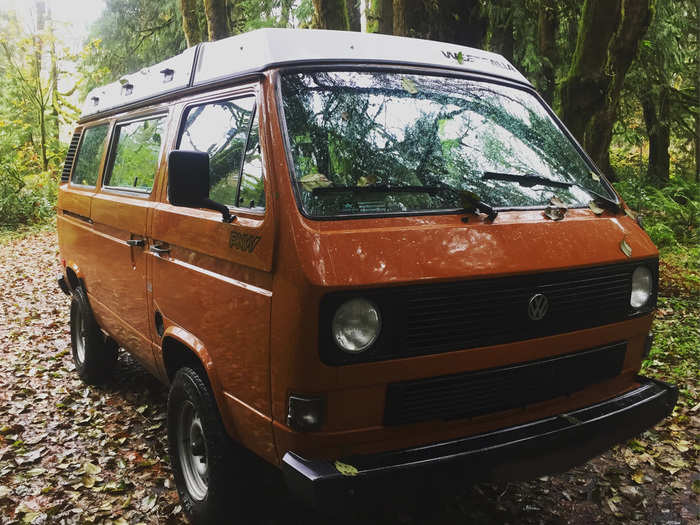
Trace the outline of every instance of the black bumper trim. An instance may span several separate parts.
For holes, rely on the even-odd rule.
[[[676,402],[678,393],[675,386],[638,376],[638,388],[609,400],[555,416],[487,433],[410,449],[344,458],[338,460],[357,469],[356,476],[341,475],[330,460],[307,460],[292,452],[284,454],[282,467],[287,485],[293,494],[319,510],[339,508],[353,500],[362,501],[386,496],[387,487],[404,493],[427,484],[434,486],[443,482],[474,481],[493,479],[504,480],[528,479],[555,472],[565,471],[648,429],[671,413]]]
[[[66,280],[64,276],[63,275],[59,275],[58,279],[57,277],[57,282],[59,287],[64,294],[70,296],[71,294],[70,289]]]

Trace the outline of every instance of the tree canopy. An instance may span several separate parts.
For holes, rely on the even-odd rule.
[[[55,34],[51,16],[43,0],[33,0],[38,17],[35,26],[27,30],[11,12],[0,15],[0,88],[0,152],[18,175],[4,185],[15,195],[18,179],[24,187],[27,173],[50,172],[54,186],[68,134],[59,132],[76,117],[77,92],[84,94],[91,88],[174,55],[195,44],[262,27],[288,27],[360,30],[438,40],[483,48],[502,54],[530,79],[606,175],[613,180],[635,178],[662,188],[677,179],[698,183],[700,155],[700,120],[699,111],[700,67],[698,57],[699,3],[693,0],[165,0],[106,0],[104,12],[91,28],[82,54],[69,54]],[[58,89],[68,64],[79,72],[71,89]]]

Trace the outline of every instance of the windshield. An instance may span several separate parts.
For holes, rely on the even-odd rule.
[[[284,112],[294,166],[293,176],[304,212],[309,216],[324,217],[363,214],[412,213],[462,209],[460,195],[465,190],[475,193],[481,201],[497,207],[546,206],[555,195],[568,206],[585,206],[597,195],[610,199],[611,194],[550,116],[538,99],[527,91],[488,82],[436,76],[387,72],[321,71],[282,74],[281,83]]]

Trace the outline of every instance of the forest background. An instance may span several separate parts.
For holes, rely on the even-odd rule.
[[[700,180],[700,51],[698,47],[700,0],[160,0],[106,0],[101,16],[91,25],[85,45],[77,52],[61,41],[51,12],[44,0],[34,0],[30,25],[13,11],[0,12],[0,229],[45,222],[53,217],[57,186],[71,128],[80,113],[77,104],[91,88],[164,59],[202,41],[215,40],[260,27],[297,27],[376,32],[432,39],[488,49],[504,55],[535,85],[634,210],[639,212],[654,243],[670,252],[684,252],[683,260],[697,258]]]
[[[55,282],[48,278],[43,289],[23,272],[50,267],[55,234],[49,232],[18,240],[37,229],[53,230],[57,189],[68,141],[80,111],[78,105],[89,90],[174,55],[195,44],[262,27],[320,28],[375,32],[433,39],[492,50],[505,56],[532,82],[639,216],[648,234],[660,249],[660,291],[653,350],[643,366],[643,374],[679,385],[680,398],[672,417],[641,440],[633,440],[590,467],[602,486],[611,482],[597,470],[608,463],[618,480],[605,490],[595,516],[645,516],[665,506],[669,494],[674,512],[700,492],[697,469],[700,444],[690,444],[700,427],[700,326],[700,100],[700,0],[104,0],[100,17],[86,29],[89,36],[79,46],[60,20],[78,16],[76,0],[16,0],[20,13],[4,8],[0,0],[0,262],[0,277],[6,276],[10,293],[2,298],[13,308],[26,304],[41,306],[47,315],[23,315],[5,321],[13,338],[30,331],[28,322],[45,318],[49,326],[66,326],[54,305],[65,298],[48,292]],[[50,354],[30,335],[23,347],[12,340],[30,369],[38,360],[62,359],[69,351],[54,352],[57,343],[48,343]],[[563,486],[569,491],[570,477],[536,482],[532,486],[557,496]],[[0,365],[0,385],[31,373],[6,372],[16,364],[10,359],[5,369]],[[520,497],[531,485],[521,483],[514,493],[513,505],[522,511]],[[499,501],[506,491],[499,488],[493,495],[487,491],[488,500]],[[0,447],[17,439],[0,431]],[[0,485],[0,508],[9,491]],[[23,288],[30,301],[11,294]],[[52,331],[41,324],[42,337],[52,337]],[[637,484],[651,503],[638,497]],[[635,486],[626,486],[628,469]],[[149,510],[156,502],[145,499]]]

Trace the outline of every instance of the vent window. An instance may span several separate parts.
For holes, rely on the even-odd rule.
[[[63,169],[61,176],[61,182],[68,182],[75,157],[78,145],[81,135],[81,131],[76,131],[73,135],[67,152]]]

